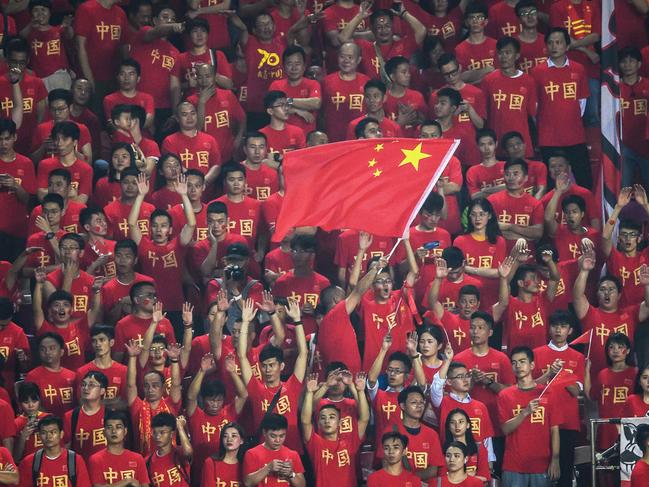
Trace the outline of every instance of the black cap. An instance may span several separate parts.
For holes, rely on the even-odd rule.
[[[250,256],[250,252],[247,246],[243,244],[239,243],[235,243],[228,246],[226,250],[226,254],[225,257],[229,258],[234,257],[243,258],[247,258]]]

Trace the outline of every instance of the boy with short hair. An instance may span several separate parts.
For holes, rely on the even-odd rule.
[[[397,485],[405,487],[419,487],[423,484],[418,477],[403,466],[407,456],[408,437],[398,432],[389,432],[384,434],[381,439],[381,444],[383,451],[383,467],[379,470],[371,474],[368,478],[367,487],[384,487],[390,485]]]
[[[178,487],[189,487],[191,482],[189,475],[189,467],[193,453],[193,449],[186,430],[186,419],[182,416],[175,417],[167,412],[162,412],[155,415],[151,421],[152,436],[156,449],[146,458],[146,468],[152,483],[159,487],[169,487],[178,483]],[[179,446],[174,445],[175,432],[179,440]]]

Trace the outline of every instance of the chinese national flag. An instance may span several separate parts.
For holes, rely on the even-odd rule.
[[[287,153],[283,163],[286,192],[273,237],[273,241],[280,241],[294,226],[317,226],[326,231],[337,229],[355,229],[387,237],[401,237],[408,228],[456,149],[459,141],[440,139],[362,139],[318,146]]]
[[[577,376],[573,373],[563,368],[558,372],[558,373],[548,385],[551,387],[560,388],[564,388],[568,386],[573,385],[577,383]]]
[[[569,343],[569,345],[588,344],[590,343],[591,336],[592,332],[592,330],[590,330],[585,332],[581,335]]]

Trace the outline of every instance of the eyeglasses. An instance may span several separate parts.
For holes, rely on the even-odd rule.
[[[289,104],[286,102],[282,102],[284,103],[279,103],[271,106],[271,108],[284,108],[288,106]]]
[[[451,71],[447,72],[442,72],[441,74],[445,77],[451,77],[457,75],[459,72],[459,67]]]
[[[525,17],[535,15],[537,14],[537,9],[532,9],[525,11],[521,11],[519,15],[522,17]]]
[[[459,379],[461,380],[470,378],[472,376],[469,374],[460,374],[453,377],[449,377],[448,379],[450,380]]]
[[[80,387],[82,388],[80,389],[91,389],[98,388],[101,386],[97,383],[81,383]]]
[[[470,15],[466,18],[469,22],[476,21],[483,21],[487,18],[484,15],[481,14],[477,15]]]
[[[150,353],[154,353],[158,352],[161,353],[165,351],[164,347],[150,347],[149,351]]]
[[[63,251],[76,251],[80,250],[80,247],[76,246],[63,246],[59,248]]]
[[[382,279],[378,279],[374,281],[374,284],[381,285],[388,284],[392,284],[393,282],[393,280],[389,278],[386,278]]]
[[[624,239],[631,238],[635,238],[639,237],[639,233],[635,232],[620,232],[619,234],[620,238]]]
[[[310,253],[314,253],[315,251],[311,249],[291,249],[291,253],[296,254]]]
[[[388,368],[387,367],[386,372],[388,375],[399,375],[404,373],[404,371],[400,369],[396,368]]]

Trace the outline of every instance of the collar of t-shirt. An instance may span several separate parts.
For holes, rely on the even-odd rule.
[[[566,55],[566,61],[564,65],[560,66],[554,63],[550,57],[547,58],[547,63],[548,67],[562,68],[565,67],[569,66],[569,59]]]
[[[556,346],[551,340],[548,345],[548,347],[552,350],[562,352],[568,349],[569,347],[567,343],[564,346],[560,347]]]
[[[412,428],[406,427],[404,424],[404,429],[411,435],[417,435],[419,434],[421,430],[421,426],[416,428]]]
[[[468,393],[465,398],[460,398],[460,396],[455,393],[451,391],[450,390],[449,395],[449,396],[456,401],[460,403],[466,404],[471,402],[472,401],[471,397]]]

